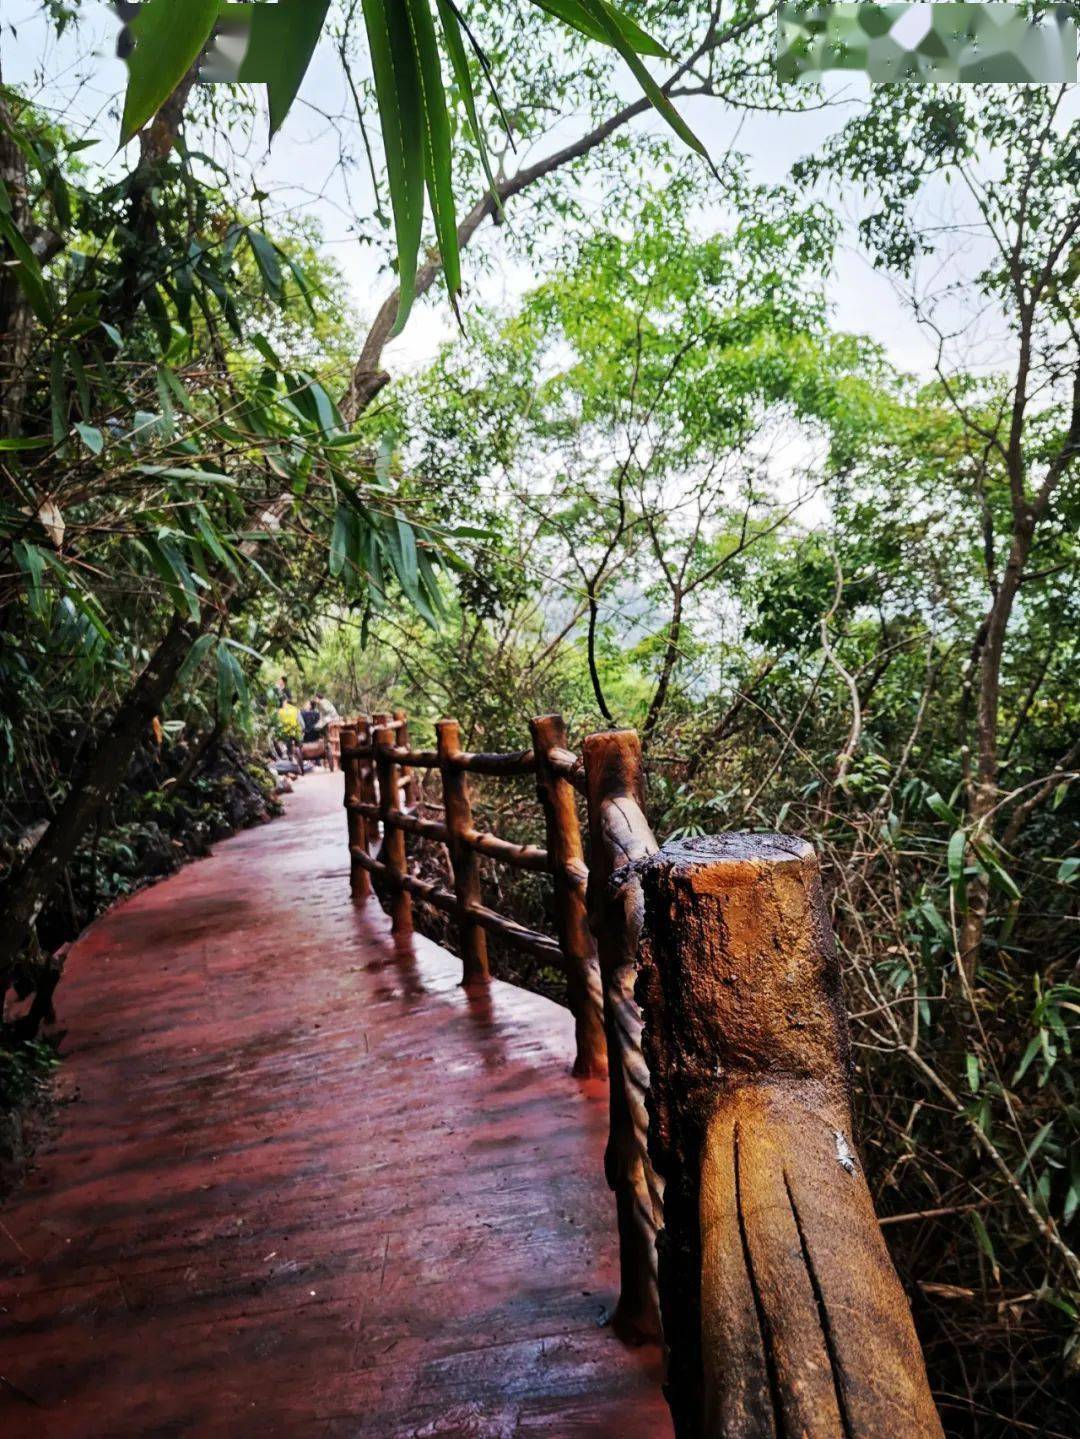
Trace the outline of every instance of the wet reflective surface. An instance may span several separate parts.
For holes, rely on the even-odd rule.
[[[464,993],[457,959],[418,937],[414,952],[396,953],[377,903],[358,909],[349,896],[340,774],[304,778],[284,820],[245,834],[109,913],[73,949],[58,999],[66,1088],[78,1090],[28,1181],[0,1216],[0,1431],[8,1439],[30,1436],[194,1435],[604,1437],[670,1436],[655,1348],[629,1349],[597,1322],[615,1298],[614,1207],[601,1175],[607,1101],[602,1087],[572,1080],[573,1034],[569,1015],[544,999],[496,982],[487,996]]]

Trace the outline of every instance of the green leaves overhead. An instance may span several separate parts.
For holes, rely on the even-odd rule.
[[[404,327],[414,299],[426,204],[430,213],[447,290],[455,307],[461,280],[453,174],[454,111],[459,104],[476,142],[489,187],[499,202],[479,114],[465,38],[485,71],[488,65],[454,0],[362,0],[394,220],[399,288],[395,335]],[[126,143],[156,112],[192,67],[219,20],[244,21],[250,37],[238,79],[268,84],[271,136],[279,129],[296,96],[322,29],[330,0],[280,0],[274,4],[227,4],[220,0],[149,0],[129,26],[136,43],[128,62],[131,71],[120,138]],[[529,0],[534,5],[587,39],[613,48],[628,65],[648,99],[682,141],[704,157],[705,150],[640,57],[665,57],[665,49],[609,0]],[[450,94],[445,89],[442,65],[444,47],[455,83]]]
[[[394,333],[400,332],[407,318],[414,294],[417,257],[421,241],[423,216],[424,148],[421,90],[411,28],[401,0],[362,0],[384,144],[398,250],[400,297]]]
[[[329,5],[329,0],[279,0],[273,5],[223,5],[221,11],[222,20],[236,14],[250,24],[248,45],[238,76],[240,81],[265,82],[267,86],[271,137],[279,130],[296,97],[318,41]]]
[[[211,34],[220,9],[220,0],[148,0],[129,24],[135,45],[128,59],[130,75],[121,127],[121,145],[128,142],[157,112],[195,62]]]
[[[539,7],[591,39],[611,44],[611,25],[634,53],[665,58],[669,54],[662,45],[642,30],[631,17],[619,11],[605,0],[592,4],[587,0],[533,0]],[[604,12],[605,20],[600,20],[596,13],[598,9]]]

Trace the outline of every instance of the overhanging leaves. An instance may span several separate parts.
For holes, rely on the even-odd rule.
[[[156,113],[194,63],[210,36],[220,8],[220,0],[146,0],[128,26],[136,43],[128,59],[129,79],[121,128],[121,144],[126,144]]]

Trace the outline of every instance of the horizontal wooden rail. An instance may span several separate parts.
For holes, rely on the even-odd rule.
[[[533,751],[526,750],[517,752],[501,753],[480,753],[460,752],[452,756],[451,763],[454,768],[471,773],[497,777],[508,777],[532,774],[535,769],[535,757]]]
[[[416,768],[430,769],[438,768],[439,760],[437,752],[433,750],[416,751],[403,746],[395,749],[394,754],[398,763]]]
[[[451,757],[450,764],[455,770],[495,777],[527,776],[535,772],[536,762],[533,750],[483,753],[460,752]],[[432,769],[440,767],[440,760],[437,750],[415,750],[403,745],[385,743],[382,747],[386,757],[399,766]],[[342,752],[346,757],[359,758],[378,757],[371,742],[354,744]],[[567,756],[573,762],[574,756]]]
[[[567,781],[582,795],[587,795],[587,782],[582,760],[567,749],[560,747],[554,747],[547,752],[547,761],[554,773]]]
[[[602,991],[595,949],[586,921],[585,899],[588,876],[572,792],[584,782],[579,761],[565,746],[565,728],[557,715],[532,721],[533,748],[504,752],[468,751],[461,744],[457,723],[447,720],[436,723],[437,748],[430,750],[412,749],[405,711],[360,717],[343,735],[341,752],[346,778],[346,800],[354,891],[365,896],[373,882],[392,910],[395,936],[405,940],[411,931],[411,899],[419,898],[453,917],[459,925],[465,984],[483,983],[488,979],[487,934],[492,934],[564,969],[577,1032],[576,1074],[604,1076],[607,1065],[602,1019]],[[471,774],[503,779],[534,775],[546,823],[548,846],[512,841],[474,824],[468,779]],[[553,876],[557,940],[486,908],[481,899],[479,860],[492,860],[520,870]],[[446,845],[454,891],[409,874],[403,838],[410,834]],[[439,770],[443,804],[425,799],[413,771]],[[442,811],[442,820],[428,819],[417,811],[425,807]],[[381,849],[373,855],[374,844],[381,835]]]
[[[550,872],[551,866],[548,852],[541,847],[509,841],[487,831],[482,832],[469,828],[462,836],[464,843],[485,856],[513,867],[536,872]],[[382,819],[383,823],[426,838],[447,843],[449,832],[447,825],[434,821],[430,821],[396,808],[382,811],[379,805],[351,799],[346,801],[346,806],[350,811],[372,819]]]
[[[461,922],[471,922],[508,940],[550,962],[558,963],[562,956],[558,942],[550,937],[527,927],[481,904],[462,905],[453,893],[433,881],[424,880],[408,872],[397,874],[390,866],[358,848],[354,853],[360,865],[370,874],[376,876],[390,888],[404,891],[431,904]]]
[[[480,832],[474,829],[468,829],[463,836],[465,843],[482,855],[513,867],[534,872],[550,872],[550,860],[547,850],[538,846],[513,842],[499,837],[490,832]]]

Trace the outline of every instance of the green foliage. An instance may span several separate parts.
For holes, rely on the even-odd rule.
[[[405,325],[413,300],[427,194],[448,292],[453,303],[460,291],[460,260],[453,176],[453,137],[462,108],[490,183],[492,175],[463,33],[486,73],[490,66],[456,6],[437,0],[438,26],[430,0],[361,0],[379,114],[397,242],[399,295],[395,334]],[[214,23],[235,8],[219,0],[199,0],[179,7],[168,0],[150,0],[130,26],[135,43],[128,60],[130,75],[121,130],[122,144],[140,130],[181,83],[213,31]],[[251,40],[239,77],[269,74],[271,135],[280,127],[296,95],[319,35],[329,1],[281,0],[276,6],[254,6]],[[704,148],[639,57],[665,54],[664,48],[608,0],[529,0],[576,33],[614,49],[627,64],[648,99],[682,141],[704,156]],[[448,93],[443,81],[443,48],[447,52],[456,85]]]
[[[1013,491],[1003,443],[987,443],[1011,407],[1010,372],[950,366],[928,384],[897,373],[872,344],[832,332],[819,298],[830,257],[830,225],[786,194],[743,190],[734,216],[708,236],[687,226],[678,180],[620,226],[586,230],[562,248],[559,267],[508,314],[489,315],[391,398],[385,437],[408,481],[412,512],[443,524],[468,513],[483,534],[465,540],[473,560],[439,633],[390,612],[375,618],[363,655],[346,627],[326,632],[317,664],[362,709],[402,702],[423,739],[419,716],[454,713],[473,748],[519,747],[530,715],[563,711],[574,738],[606,724],[590,674],[590,650],[608,708],[618,721],[645,726],[671,673],[648,740],[651,812],[661,835],[776,828],[808,836],[821,853],[853,1014],[863,1149],[892,1251],[911,1290],[937,1388],[985,1395],[997,1418],[958,1405],[957,1432],[1013,1436],[1029,1425],[1068,1433],[1067,1404],[1047,1405],[1075,1360],[1077,1140],[1075,944],[1078,702],[1075,460],[1046,514],[1003,648],[997,742],[1003,768],[990,819],[972,808],[973,663],[990,601],[987,556],[1010,553]],[[1059,332],[1056,364],[1033,394],[1024,437],[1032,492],[1068,433],[1072,352]],[[479,786],[487,824],[523,840],[537,838],[532,800]],[[538,896],[511,878],[496,897],[530,923],[545,922]],[[980,905],[986,921],[972,978],[959,965],[964,926]],[[1009,1406],[1001,1405],[1000,1375],[1016,1388]]]
[[[55,1047],[46,1041],[34,1041],[10,1045],[0,1035],[0,1113],[21,1107],[42,1094],[59,1062]]]

